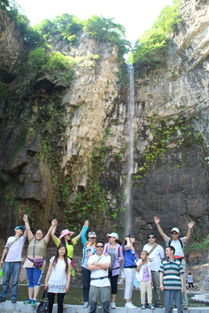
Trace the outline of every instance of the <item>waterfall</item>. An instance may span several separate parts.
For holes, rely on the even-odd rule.
[[[132,217],[132,203],[131,198],[132,184],[132,176],[134,169],[134,128],[135,130],[134,124],[135,118],[134,120],[135,110],[135,100],[134,79],[134,69],[133,65],[128,65],[129,84],[128,97],[128,107],[127,134],[128,138],[127,159],[127,165],[126,170],[127,176],[125,188],[125,231],[126,235],[131,231]]]

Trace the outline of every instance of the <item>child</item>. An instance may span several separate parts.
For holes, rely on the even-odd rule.
[[[189,287],[189,291],[191,287],[194,288],[193,281],[193,276],[191,272],[189,272],[187,278]]]
[[[51,258],[50,261],[49,268],[46,276],[45,283],[45,288],[48,292],[49,307],[48,310],[49,313],[52,313],[55,295],[56,294],[57,294],[58,300],[58,313],[63,313],[63,304],[65,293],[68,291],[69,287],[70,279],[71,261],[67,256],[67,249],[65,245],[61,244],[57,249],[57,251],[56,256]]]
[[[148,255],[149,255],[147,251],[142,251],[140,257],[139,261],[135,264],[137,264],[137,269],[136,269],[139,273],[140,288],[141,298],[141,308],[143,311],[146,307],[145,306],[146,293],[147,294],[148,302],[148,308],[152,309],[153,311],[154,307],[152,304],[152,278],[151,274],[150,265],[148,261]]]

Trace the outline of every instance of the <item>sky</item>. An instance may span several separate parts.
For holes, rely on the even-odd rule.
[[[126,36],[128,40],[134,43],[144,31],[150,28],[164,6],[172,4],[173,0],[130,0],[126,1],[120,0],[34,0],[16,0],[16,2],[22,9],[20,11],[28,17],[32,25],[38,24],[40,22],[45,18],[52,19],[64,13],[72,14],[83,20],[93,15],[101,15],[107,18],[114,18],[114,21],[123,25],[126,30]]]

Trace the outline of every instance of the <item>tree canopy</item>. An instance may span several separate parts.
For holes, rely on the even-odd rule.
[[[162,64],[163,62],[163,57],[166,51],[166,46],[169,40],[175,24],[176,26],[180,21],[180,0],[174,0],[173,5],[171,6],[166,6],[161,12],[159,16],[153,25],[148,31],[144,32],[136,43],[132,53],[132,57],[133,63],[137,63],[140,67],[145,68],[152,68]]]

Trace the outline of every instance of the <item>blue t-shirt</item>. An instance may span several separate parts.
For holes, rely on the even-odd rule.
[[[131,267],[136,267],[137,258],[138,256],[136,251],[132,249],[126,250],[125,248],[123,252],[124,254],[124,268]]]

